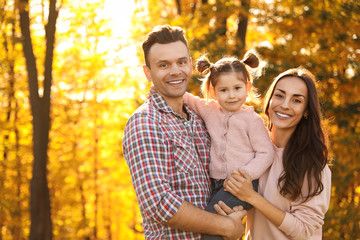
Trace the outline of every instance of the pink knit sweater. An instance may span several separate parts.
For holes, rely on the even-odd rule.
[[[258,179],[272,163],[274,156],[273,146],[270,139],[261,117],[254,111],[253,107],[246,106],[241,110],[234,112],[228,112],[222,109],[218,102],[213,100],[207,102],[205,100],[187,93],[184,96],[184,100],[201,116],[205,123],[211,138],[211,148],[210,153],[211,157],[210,164],[210,176],[215,179],[224,179],[230,175],[231,171],[236,170],[240,168],[246,171],[252,179]]]
[[[248,213],[247,218],[247,224],[246,235],[248,240],[275,240],[302,239],[318,240],[322,239],[322,226],[324,222],[323,220],[329,206],[331,193],[331,173],[328,166],[325,167],[322,172],[322,181],[324,188],[320,195],[314,197],[304,203],[300,201],[292,201],[280,195],[279,190],[277,185],[279,176],[280,176],[283,170],[282,157],[284,148],[277,148],[274,146],[276,153],[273,164],[259,180],[259,193],[272,204],[286,212],[286,215],[283,221],[279,227],[277,227],[273,224],[255,208],[251,209]],[[307,182],[304,182],[302,190],[304,194],[307,193]]]

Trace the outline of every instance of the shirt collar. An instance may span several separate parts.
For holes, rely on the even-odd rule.
[[[155,107],[160,111],[167,113],[173,113],[174,115],[178,115],[164,99],[160,94],[156,93],[151,93],[151,96],[148,98],[153,101]],[[184,101],[184,106],[188,114],[190,114],[191,117],[194,113],[190,106],[185,102]]]
[[[168,112],[166,113],[174,112],[172,108],[171,107],[160,94],[156,93],[152,93],[150,97],[150,100],[152,100],[154,104],[154,106],[158,109],[163,112]]]

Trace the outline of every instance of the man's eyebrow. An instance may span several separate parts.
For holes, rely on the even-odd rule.
[[[155,63],[157,64],[162,63],[168,63],[170,61],[166,60],[159,60]]]
[[[297,97],[301,97],[306,98],[304,95],[300,94],[294,94],[293,96]],[[286,91],[278,88],[276,90],[275,88],[275,92],[277,90],[283,93],[284,94],[286,94]]]
[[[167,60],[163,60],[161,59],[157,61],[156,64],[163,63],[167,63],[171,61]],[[190,58],[185,56],[183,57],[181,57],[177,59],[177,61],[180,60],[187,60]]]

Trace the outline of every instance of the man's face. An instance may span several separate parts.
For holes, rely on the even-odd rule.
[[[144,71],[147,79],[153,83],[157,91],[167,102],[172,101],[182,101],[183,95],[188,87],[189,81],[192,75],[192,64],[188,49],[181,41],[164,44],[154,44],[150,49],[148,57],[150,68],[144,65]]]

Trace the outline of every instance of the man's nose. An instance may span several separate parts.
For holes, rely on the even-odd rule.
[[[170,73],[173,75],[177,75],[181,73],[180,67],[176,64],[174,64],[171,66]]]

